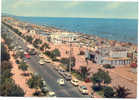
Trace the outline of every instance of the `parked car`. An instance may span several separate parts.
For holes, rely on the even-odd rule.
[[[88,79],[85,79],[86,84],[87,82],[91,82],[90,78],[86,78]]]
[[[36,49],[31,49],[30,51],[29,49],[29,54],[32,55],[36,55],[38,53],[34,50]]]
[[[41,88],[41,91],[44,93],[50,92],[49,91],[48,87],[45,86]]]
[[[63,77],[65,70],[61,69],[60,69],[59,68],[58,73],[61,74]]]
[[[88,94],[88,88],[87,90],[86,86],[83,85],[78,87],[80,92],[83,94]]]
[[[43,54],[39,54],[39,57],[43,58],[45,56]]]
[[[41,80],[41,84],[44,88],[46,86],[46,82],[43,80]]]
[[[78,86],[79,84],[79,80],[76,79],[72,79],[71,82],[74,86]]]
[[[28,59],[30,58],[30,55],[26,52],[24,52],[24,56]]]
[[[19,52],[24,52],[24,50],[22,49],[20,49]]]
[[[59,85],[65,85],[65,83],[64,79],[58,79],[57,82]]]
[[[44,60],[41,59],[39,62],[40,66],[41,65],[45,64]]]
[[[72,78],[71,74],[67,72],[65,72],[64,71],[63,76],[67,81],[70,81]]]
[[[46,58],[43,60],[47,63],[51,63],[52,61],[50,59]]]
[[[22,49],[22,47],[20,46],[17,47],[20,49]]]
[[[56,97],[55,92],[51,91],[48,92],[48,97]]]

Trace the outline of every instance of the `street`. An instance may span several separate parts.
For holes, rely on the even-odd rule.
[[[27,62],[32,68],[34,70],[45,80],[50,89],[51,90],[55,92],[57,97],[89,97],[84,95],[83,95],[79,92],[78,88],[73,86],[70,82],[71,81],[66,81],[66,85],[64,86],[59,86],[57,83],[57,79],[62,78],[61,74],[60,76],[59,73],[55,70],[53,69],[54,67],[55,66],[49,63],[45,63],[44,65],[41,65],[38,63],[40,59],[41,58],[37,55],[33,55],[35,56],[31,56],[31,58],[27,60]],[[17,36],[16,33],[14,33],[10,28],[8,33],[10,37],[16,37],[12,39],[14,40],[13,43],[16,43],[22,47],[22,49],[26,50],[27,48],[27,44],[22,41],[24,40],[20,39],[19,40],[20,36]],[[6,29],[8,29],[8,27],[7,27],[2,24],[5,28]]]

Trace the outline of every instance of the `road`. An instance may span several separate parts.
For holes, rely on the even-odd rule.
[[[44,79],[51,90],[55,92],[57,97],[88,97],[86,94],[86,96],[81,94],[78,89],[78,88],[73,86],[69,81],[66,81],[66,85],[64,86],[59,86],[57,83],[57,79],[61,78],[63,76],[60,76],[58,72],[53,69],[54,65],[53,65],[49,63],[43,64],[45,65],[41,65],[37,62],[41,59],[40,58],[38,55],[33,55],[35,56],[31,56],[30,60],[29,58],[27,62],[32,68],[34,70]],[[27,47],[27,46],[23,41],[23,40],[19,38],[21,37],[15,34],[17,33],[15,33],[10,29],[8,29],[8,27],[2,24],[3,26],[4,28],[5,26],[5,30],[7,29],[9,30],[8,35],[14,39],[13,43],[14,43],[18,42],[16,43],[21,46],[25,51]]]

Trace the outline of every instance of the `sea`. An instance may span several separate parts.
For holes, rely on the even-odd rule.
[[[123,42],[129,42],[135,44],[139,43],[138,42],[137,38],[138,36],[138,20],[136,19],[112,19],[94,18],[74,18],[52,17],[28,17],[16,16],[15,18],[21,21],[27,22],[39,25],[44,25],[54,27],[68,31],[73,32],[77,32],[85,34],[94,35],[95,35],[99,37],[104,38],[111,40],[115,40]]]

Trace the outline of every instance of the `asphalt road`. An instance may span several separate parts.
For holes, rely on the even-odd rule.
[[[83,95],[79,92],[78,88],[73,86],[70,82],[71,81],[66,81],[66,85],[64,86],[59,86],[57,83],[57,79],[61,78],[63,76],[60,76],[58,72],[53,69],[53,66],[55,66],[49,63],[45,63],[44,65],[41,65],[37,62],[41,59],[40,58],[38,55],[34,55],[33,57],[32,55],[30,59],[28,59],[27,63],[29,63],[33,69],[34,70],[44,79],[51,90],[55,92],[57,97],[83,97],[81,98],[85,97],[89,97],[84,95]],[[8,33],[11,38],[12,36],[14,41],[12,42],[14,43],[18,42],[16,43],[21,46],[25,51],[27,47],[26,48],[27,44],[24,43],[22,39],[21,40],[19,35],[18,37],[10,28]],[[5,27],[5,31],[8,27],[4,26]]]

